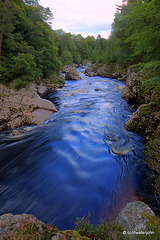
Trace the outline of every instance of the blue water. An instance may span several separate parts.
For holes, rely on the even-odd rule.
[[[146,168],[142,161],[143,157],[143,141],[142,137],[135,133],[126,131],[123,124],[129,119],[133,111],[125,100],[121,98],[121,91],[124,84],[115,79],[96,77],[89,78],[81,72],[82,79],[75,81],[66,81],[65,86],[59,91],[48,94],[48,98],[55,103],[59,111],[51,115],[51,117],[44,125],[32,128],[20,136],[9,136],[6,131],[1,133],[0,148],[0,215],[9,212],[16,214],[26,212],[34,215],[46,223],[52,224],[61,229],[72,229],[77,217],[82,217],[86,214],[91,213],[91,218],[93,223],[97,223],[100,218],[105,218],[107,221],[115,219],[120,210],[124,207],[126,203],[135,200],[147,200],[148,192],[146,180],[145,176]]]

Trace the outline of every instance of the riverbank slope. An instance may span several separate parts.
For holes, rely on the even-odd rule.
[[[145,144],[145,162],[151,170],[152,172],[151,176],[150,176],[153,183],[156,188],[157,193],[160,194],[160,139],[160,85],[160,81],[159,77],[152,77],[148,76],[146,71],[142,71],[136,67],[131,67],[126,71],[120,70],[120,66],[116,64],[100,64],[96,64],[90,65],[85,69],[85,74],[89,76],[97,76],[97,75],[105,77],[116,78],[119,80],[126,82],[126,86],[123,89],[121,94],[123,98],[127,101],[132,105],[138,106],[137,110],[133,114],[129,120],[125,124],[126,130],[136,132],[144,136]]]

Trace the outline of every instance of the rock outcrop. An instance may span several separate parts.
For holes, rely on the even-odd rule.
[[[139,89],[140,85],[142,84],[141,75],[130,69],[129,68],[126,80],[126,85],[123,89],[121,93],[121,96],[126,100],[130,102],[139,103],[141,102],[140,90]]]
[[[12,215],[10,212],[9,214],[5,214],[1,216],[0,217],[0,240],[8,239],[12,239],[16,240],[21,239],[35,239],[56,240],[71,240],[69,239],[75,240],[79,239],[79,240],[83,239],[84,240],[89,240],[89,238],[81,236],[78,232],[71,230],[63,231],[59,231],[59,229],[49,224],[45,224],[32,215],[26,214]]]
[[[160,112],[154,111],[154,107],[151,106],[151,104],[142,104],[142,105],[138,107],[137,111],[133,113],[131,117],[125,124],[125,129],[129,131],[134,131],[145,136],[151,135],[156,129],[160,121]]]
[[[63,67],[62,74],[64,73],[65,74],[64,78],[66,79],[64,80],[77,80],[81,79],[81,77],[78,72],[76,68],[76,67],[71,66],[67,65],[66,65]]]
[[[137,201],[129,203],[127,203],[127,204],[123,210],[121,211],[116,220],[116,224],[120,225],[127,231],[142,231],[148,230],[148,225],[149,219],[147,219],[147,216],[150,216],[155,217],[155,215],[151,208],[143,202]]]
[[[46,93],[58,87],[64,85],[60,84],[46,83],[39,83],[41,84],[32,83],[27,87],[16,91],[13,87],[13,83],[8,87],[3,86],[5,85],[0,85],[0,130],[11,129],[27,125],[36,125],[42,123],[49,118],[51,114],[57,111],[54,104],[47,100],[40,97]]]
[[[125,82],[127,76],[126,75],[119,72],[119,66],[115,64],[99,64],[95,63],[97,64],[91,64],[87,66],[85,70],[85,74],[90,77],[97,76],[105,77],[110,78],[117,79],[121,81],[124,81]]]

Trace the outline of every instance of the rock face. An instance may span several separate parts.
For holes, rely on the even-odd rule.
[[[65,73],[65,80],[77,80],[81,79],[81,77],[78,72],[76,68],[77,67],[73,67],[71,66],[67,65],[63,67],[62,73]]]
[[[99,64],[95,63],[97,64],[91,64],[87,66],[85,70],[85,74],[90,77],[97,76],[105,77],[110,78],[118,79],[118,80],[126,82],[125,81],[127,76],[119,72],[118,71],[119,66],[115,64],[108,64],[110,65],[103,64]]]
[[[134,131],[138,133],[146,136],[152,134],[153,131],[156,130],[157,127],[160,121],[160,112],[154,112],[154,108],[149,104],[142,104],[137,110],[137,111],[133,113],[131,117],[125,124],[125,129],[129,131]]]
[[[24,214],[17,215],[13,215],[10,213],[6,214],[5,214],[1,216],[0,217],[0,239],[6,239],[8,237],[12,236],[17,230],[19,228],[23,225],[31,222],[35,224],[40,227],[41,227],[43,223],[36,218],[32,215]]]
[[[45,224],[32,215],[27,214],[13,215],[10,212],[9,214],[5,214],[1,216],[0,217],[0,240],[9,239],[19,240],[22,239],[32,239],[59,240],[77,240],[77,239],[81,240],[81,239],[85,240],[89,240],[90,239],[86,237],[82,237],[78,232],[70,230],[66,231],[59,231],[58,228],[48,224]]]
[[[48,86],[40,85],[38,85],[34,83],[32,83],[29,87],[25,88],[20,89],[22,90],[17,91],[12,88],[12,86],[8,87],[8,88],[2,85],[0,85],[0,130],[16,128],[21,126],[28,125],[35,125],[40,124],[49,118],[52,113],[57,111],[53,103],[40,97],[39,94],[44,94],[49,89]],[[52,87],[53,89],[53,84]]]
[[[148,205],[145,204],[145,203],[138,201],[134,202],[132,202],[127,204],[126,206],[120,213],[116,220],[116,224],[122,225],[123,228],[124,226],[124,230],[131,231],[135,231],[148,230],[147,223],[148,225],[148,218],[147,220],[146,215],[149,216],[155,216],[155,215]]]
[[[142,83],[140,74],[138,74],[130,69],[129,68],[128,73],[126,80],[126,85],[123,89],[121,93],[121,96],[126,100],[132,102],[138,102],[138,103],[140,102],[140,98],[139,87]]]

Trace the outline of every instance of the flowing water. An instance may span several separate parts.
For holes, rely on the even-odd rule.
[[[107,221],[115,219],[117,215],[127,202],[140,199],[150,203],[152,202],[152,196],[148,182],[145,175],[147,169],[142,161],[143,157],[143,141],[142,137],[135,133],[126,131],[123,124],[129,119],[133,111],[125,100],[121,98],[121,91],[125,84],[115,79],[96,77],[89,78],[81,72],[82,79],[77,81],[67,81],[64,87],[59,91],[48,94],[48,99],[54,102],[59,110],[57,113],[52,114],[51,118],[42,126],[34,127],[29,131],[20,136],[8,136],[6,132],[2,132],[0,136],[0,215],[9,212],[16,214],[26,212],[34,215],[46,223],[52,224],[61,229],[74,228],[74,223],[77,217],[82,217],[86,214],[91,213],[93,223],[97,223],[100,218],[105,218]]]

